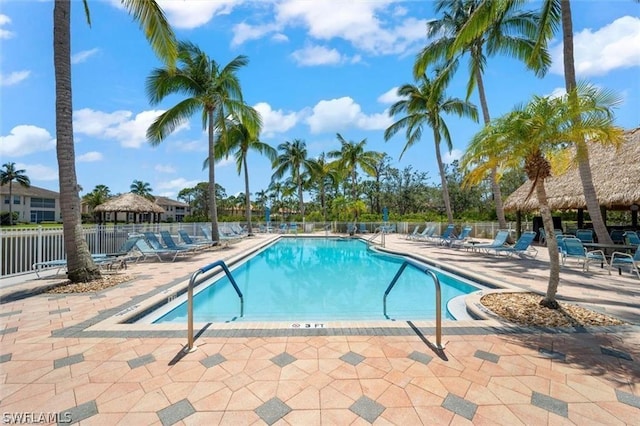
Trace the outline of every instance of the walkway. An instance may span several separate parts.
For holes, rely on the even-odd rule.
[[[74,295],[29,294],[33,289],[56,282],[56,276],[0,287],[1,308],[0,319],[0,408],[5,422],[26,422],[26,416],[90,425],[251,424],[331,425],[362,424],[502,424],[506,425],[559,424],[637,424],[640,408],[640,282],[627,273],[610,275],[596,267],[584,274],[579,267],[564,267],[558,297],[593,306],[634,323],[626,326],[575,330],[533,330],[490,321],[445,322],[444,332],[445,352],[433,348],[433,323],[337,323],[310,330],[293,329],[290,324],[256,324],[240,329],[228,326],[206,331],[196,340],[198,351],[184,355],[186,335],[183,326],[154,333],[152,326],[101,326],[103,320],[177,283],[184,282],[195,269],[220,258],[228,260],[273,236],[258,235],[224,249],[211,251],[171,263],[143,263],[131,266],[127,272],[134,280],[100,292]],[[388,236],[387,247],[446,263],[515,286],[542,292],[546,286],[545,254],[542,248],[537,260],[503,259],[407,241],[401,235]]]

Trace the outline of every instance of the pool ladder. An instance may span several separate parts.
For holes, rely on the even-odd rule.
[[[442,333],[441,304],[441,288],[439,280],[436,274],[430,269],[419,263],[409,259],[405,259],[400,268],[387,288],[384,294],[383,301],[383,312],[385,317],[388,318],[387,313],[387,306],[386,302],[388,294],[395,285],[399,278],[406,268],[407,266],[411,266],[423,272],[431,277],[434,283],[436,291],[436,348],[439,350],[444,350],[444,347],[441,342]]]
[[[194,344],[193,306],[193,290],[196,279],[200,274],[205,273],[217,267],[221,268],[229,279],[240,299],[240,317],[244,316],[243,315],[244,302],[243,295],[235,281],[230,271],[224,261],[218,260],[203,267],[194,272],[191,276],[188,287],[188,301],[187,305],[188,315],[188,343],[184,350],[186,352],[194,352],[197,348]]]
[[[374,240],[380,235],[381,239],[380,243],[381,247],[385,247],[385,235],[386,233],[384,228],[378,227],[377,227],[374,232],[374,233],[367,241],[374,244]]]

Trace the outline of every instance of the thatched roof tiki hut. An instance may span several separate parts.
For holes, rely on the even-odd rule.
[[[136,194],[132,193],[127,193],[110,199],[106,202],[95,207],[94,212],[100,213],[100,224],[105,222],[106,213],[113,213],[113,221],[116,222],[118,217],[118,213],[122,212],[125,213],[125,221],[129,224],[129,213],[134,213],[134,223],[142,222],[145,218],[148,223],[155,223],[160,221],[161,214],[166,211],[154,202]]]
[[[633,228],[638,228],[638,211],[640,204],[640,127],[625,132],[625,141],[619,149],[604,146],[597,143],[589,143],[590,162],[596,193],[605,218],[607,210],[631,210]],[[545,184],[550,210],[578,210],[578,227],[582,228],[584,224],[583,212],[586,207],[582,184],[577,167],[560,176],[551,177],[545,180]],[[538,203],[535,196],[527,197],[531,188],[531,182],[527,181],[506,199],[504,206],[505,210],[521,212],[534,211],[538,210]]]

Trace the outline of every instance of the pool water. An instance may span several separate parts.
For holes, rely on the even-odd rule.
[[[369,248],[366,242],[356,239],[308,238],[282,238],[231,270],[232,274],[244,297],[244,316],[239,318],[240,300],[228,278],[224,276],[210,285],[206,282],[199,285],[194,296],[194,322],[251,321],[289,321],[293,322],[339,320],[383,320],[383,294],[402,264],[403,258],[382,253]],[[430,276],[409,265],[387,297],[387,316],[392,319],[435,319],[435,287]],[[446,307],[449,299],[479,290],[471,282],[433,268],[441,283],[442,312],[447,313]],[[182,295],[182,302],[152,322],[157,323],[183,323],[187,321],[187,308],[186,297]]]

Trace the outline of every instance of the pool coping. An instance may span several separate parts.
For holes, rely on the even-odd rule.
[[[278,337],[301,336],[346,336],[350,335],[379,336],[434,335],[436,331],[436,320],[418,320],[414,321],[398,320],[372,320],[368,321],[332,321],[313,323],[297,323],[288,321],[207,323],[194,323],[197,337]],[[52,337],[84,337],[88,338],[103,337],[187,337],[187,324],[155,324],[131,323],[132,319],[141,317],[160,303],[177,294],[186,292],[190,275],[152,289],[116,307],[99,312],[93,317],[76,325],[52,331]],[[570,327],[564,328],[526,327],[505,322],[480,304],[479,297],[494,290],[482,290],[468,295],[466,301],[468,313],[479,319],[458,321],[442,320],[442,335],[532,333],[619,332],[633,326],[603,326],[583,328]],[[447,264],[413,254],[402,253],[380,247],[375,248],[393,255],[404,256],[463,276],[468,279],[495,286],[495,291],[525,291],[517,287]],[[249,256],[282,238],[297,238],[293,235],[277,235],[225,261],[231,267]],[[96,293],[96,297],[102,297],[109,289]],[[136,279],[125,284],[132,285]],[[57,295],[52,298],[68,297]],[[310,238],[327,238],[322,236]]]

